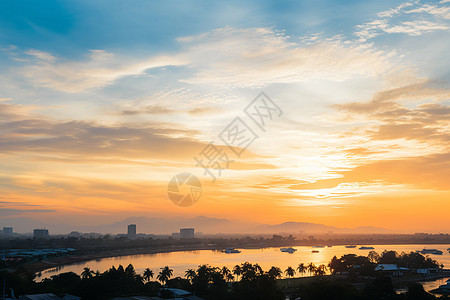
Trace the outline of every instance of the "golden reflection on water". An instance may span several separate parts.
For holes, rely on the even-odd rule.
[[[226,254],[219,251],[204,250],[138,255],[134,255],[97,259],[90,261],[58,267],[46,270],[42,272],[42,276],[38,280],[58,274],[71,271],[81,275],[84,267],[89,267],[91,270],[103,272],[113,266],[133,264],[138,274],[142,274],[146,268],[152,269],[155,273],[155,278],[160,268],[167,265],[174,270],[174,277],[179,276],[184,277],[185,271],[190,268],[196,268],[200,265],[205,264],[216,267],[221,267],[226,266],[231,269],[236,265],[244,262],[257,263],[265,270],[269,269],[273,266],[279,267],[284,271],[289,265],[296,269],[299,263],[309,264],[311,262],[317,265],[323,264],[327,265],[333,256],[341,257],[343,254],[352,253],[359,255],[367,255],[371,250],[348,249],[343,246],[337,246],[321,248],[315,248],[303,246],[298,246],[296,252],[292,254],[281,252],[279,248],[247,249],[239,249],[243,252],[235,254]],[[446,250],[450,245],[374,245],[374,250],[380,253],[385,250],[394,250],[399,253],[420,250],[424,248],[432,249],[433,248],[444,251],[444,255],[431,255],[430,257],[445,265],[446,268],[450,268],[450,253]],[[318,250],[320,253],[312,253],[312,250]],[[297,278],[301,274],[296,274]]]

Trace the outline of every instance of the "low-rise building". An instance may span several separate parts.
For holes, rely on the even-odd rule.
[[[410,269],[402,267],[398,267],[398,265],[394,264],[379,264],[375,269],[375,271],[377,271],[386,275],[396,277],[403,276],[405,272],[410,271]]]
[[[3,227],[2,235],[5,237],[12,237],[13,235],[13,228],[11,227]]]
[[[183,228],[181,229],[180,230],[180,238],[183,239],[190,239],[195,237],[194,228]]]
[[[36,239],[42,239],[47,238],[49,237],[49,233],[48,229],[44,229],[46,228],[42,229],[34,229],[33,232],[33,237]]]

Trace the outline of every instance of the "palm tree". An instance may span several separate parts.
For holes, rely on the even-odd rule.
[[[367,256],[373,264],[374,263],[378,263],[379,259],[380,259],[380,255],[375,251],[370,251]]]
[[[192,282],[196,275],[197,275],[195,270],[193,269],[188,269],[185,273],[185,277],[191,281],[191,284]]]
[[[164,284],[168,283],[167,282],[173,274],[173,270],[171,269],[167,266],[163,267],[165,268],[161,268],[161,270],[157,277],[157,279],[163,283]]]
[[[293,268],[289,266],[285,271],[285,273],[288,277],[289,278],[288,281],[288,285],[290,285],[290,278],[295,275],[295,270]]]
[[[315,272],[314,272],[316,276],[322,276],[326,274],[327,268],[324,264],[319,265],[316,269]]]
[[[231,272],[225,265],[221,270],[222,275],[226,278],[228,275],[229,274],[231,274]]]
[[[81,278],[84,279],[88,279],[93,277],[94,272],[87,267],[86,266],[83,270],[83,272],[81,274]]]
[[[315,272],[316,268],[315,264],[311,262],[311,263],[308,264],[307,269],[310,274],[311,277],[314,272]]]
[[[272,266],[270,270],[267,272],[270,277],[274,279],[276,279],[280,277],[281,277],[282,273],[282,270],[280,268]]]
[[[262,275],[264,272],[260,265],[256,263],[254,266],[255,270],[258,275]]]
[[[301,275],[303,278],[303,274],[306,272],[307,268],[304,264],[305,263],[300,263],[297,268],[298,271]]]
[[[133,265],[131,264],[129,264],[125,269],[125,274],[130,278],[134,278],[136,275],[136,273]]]
[[[233,269],[233,275],[234,273],[237,277],[237,280],[239,280],[239,277],[242,273],[242,269],[240,265],[236,265]]]
[[[144,272],[143,274],[143,278],[147,281],[149,282],[152,277],[153,279],[154,273],[151,269],[147,268]]]
[[[228,282],[234,281],[234,275],[232,273],[228,273],[230,274],[227,274],[226,279]]]

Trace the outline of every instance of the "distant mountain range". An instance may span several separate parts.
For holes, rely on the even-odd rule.
[[[94,226],[75,226],[64,224],[46,224],[42,222],[26,218],[4,219],[0,220],[0,226],[12,226],[16,232],[32,232],[32,228],[48,228],[51,235],[52,234],[68,233],[72,231],[77,231],[85,233],[93,232],[105,234],[108,233],[117,234],[126,232],[128,224],[136,224],[138,233],[157,234],[169,234],[173,232],[179,232],[179,228],[194,227],[196,232],[201,232],[205,234],[295,234],[303,233],[306,234],[328,233],[326,232],[341,233],[360,233],[364,234],[381,233],[392,233],[387,229],[367,226],[352,228],[341,228],[319,224],[303,222],[288,222],[274,225],[237,221],[199,216],[194,218],[184,218],[180,217],[174,218],[142,217],[130,217],[118,222]]]

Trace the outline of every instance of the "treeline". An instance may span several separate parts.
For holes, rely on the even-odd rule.
[[[190,291],[196,295],[208,299],[238,299],[281,300],[285,299],[283,291],[277,286],[276,279],[281,277],[282,273],[280,269],[275,267],[266,272],[257,264],[244,263],[230,270],[226,267],[220,268],[205,265],[199,266],[196,270],[192,269],[187,270],[184,278],[178,277],[172,278],[174,271],[167,266],[161,269],[157,275],[151,269],[147,269],[141,274],[137,274],[133,265],[114,267],[102,273],[93,271],[86,267],[80,275],[70,272],[55,275],[40,282],[35,282],[31,276],[23,278],[15,274],[5,274],[7,285],[13,288],[16,295],[43,293],[53,293],[58,295],[71,294],[82,297],[82,299],[109,299],[113,297],[137,295],[155,296],[164,291],[161,287],[177,288]],[[151,281],[155,277],[156,281]]]
[[[47,239],[37,239],[18,237],[7,239],[0,239],[2,248],[7,249],[57,248],[73,248],[83,251],[104,251],[122,249],[151,248],[157,248],[179,246],[209,246],[212,250],[213,248],[222,249],[228,247],[240,248],[249,247],[267,247],[329,245],[374,244],[389,244],[394,243],[399,244],[446,244],[450,243],[450,234],[331,234],[327,234],[304,236],[281,235],[263,236],[241,236],[237,237],[227,236],[204,236],[200,238],[190,239],[176,239],[169,237],[153,236],[142,236],[135,240],[128,239],[124,236],[104,235],[85,237],[53,236]]]
[[[444,267],[436,261],[417,252],[413,252],[407,253],[403,252],[399,255],[396,251],[385,251],[380,254],[374,251],[370,251],[367,257],[365,256],[358,256],[354,254],[348,254],[344,255],[340,258],[334,256],[328,265],[329,269],[332,274],[341,274],[345,273],[350,275],[363,276],[375,276],[376,272],[376,267],[380,264],[394,264],[400,267],[411,269],[439,269]]]
[[[40,282],[34,282],[34,276],[24,272],[12,273],[2,272],[7,286],[14,289],[16,295],[43,293],[53,293],[58,295],[71,294],[79,296],[83,299],[109,299],[114,297],[138,295],[155,296],[164,291],[162,287],[178,288],[189,291],[196,295],[206,299],[236,299],[281,300],[286,298],[295,299],[300,296],[302,300],[328,299],[333,300],[347,300],[396,299],[401,300],[424,299],[437,299],[432,295],[425,292],[420,284],[414,284],[409,287],[408,293],[400,295],[395,294],[391,278],[381,276],[375,270],[377,263],[395,263],[399,265],[419,268],[428,267],[439,267],[438,263],[416,252],[398,254],[393,251],[385,251],[382,253],[370,252],[367,257],[350,254],[344,255],[339,258],[335,257],[326,265],[305,264],[301,263],[297,266],[290,266],[284,270],[274,266],[267,270],[263,270],[259,265],[246,262],[235,266],[231,269],[224,267],[220,268],[207,265],[200,266],[196,269],[187,269],[183,277],[173,277],[173,270],[168,266],[162,268],[156,273],[149,267],[139,275],[132,265],[113,267],[103,273],[85,268],[80,275],[71,272],[55,275]],[[363,288],[357,289],[346,276],[364,278],[359,284],[363,284]],[[298,274],[303,278],[306,273],[311,277],[299,280],[291,286],[291,278]],[[287,290],[280,287],[284,286],[276,281],[284,276],[288,277]],[[331,276],[324,276],[328,273],[335,274]]]

